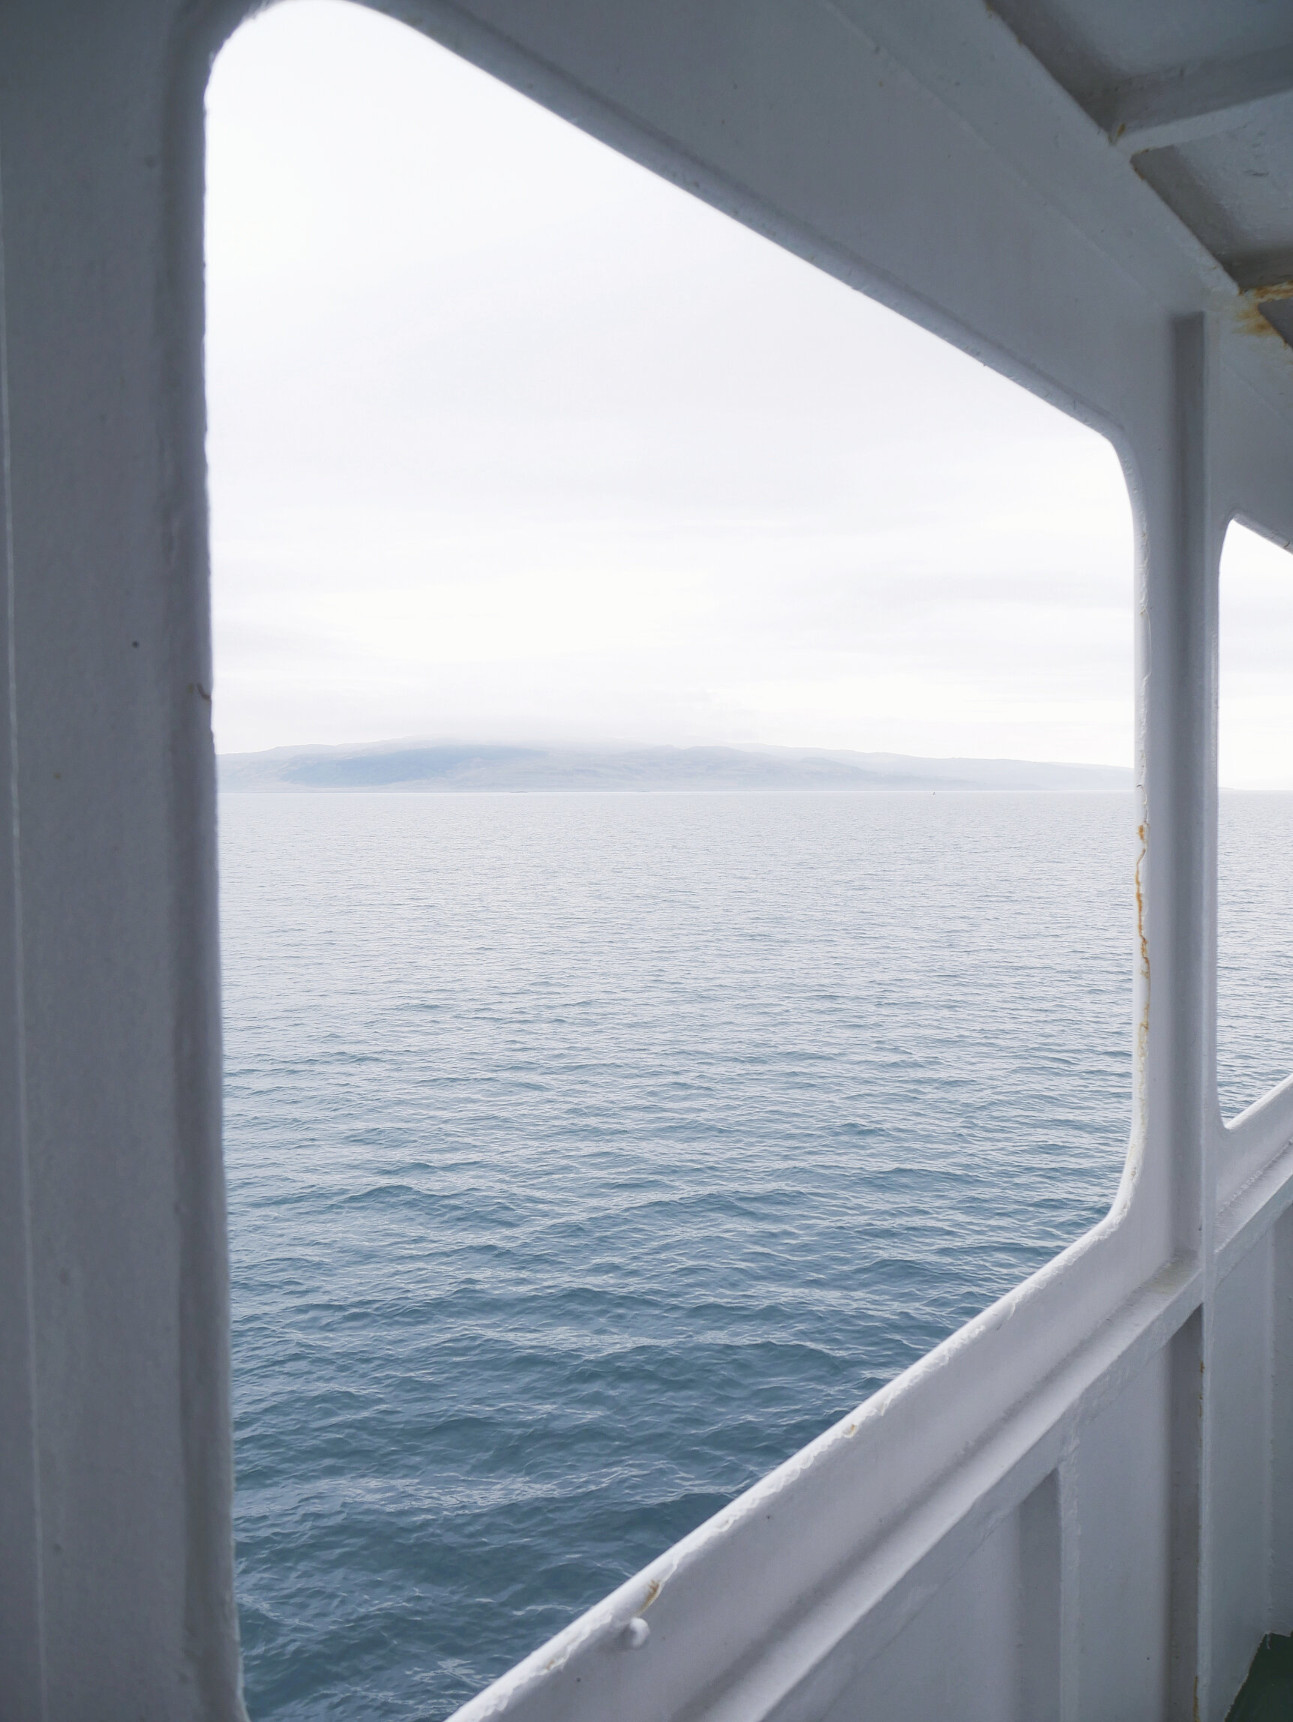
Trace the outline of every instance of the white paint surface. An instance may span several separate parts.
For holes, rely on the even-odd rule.
[[[1285,542],[1293,535],[1293,359],[1109,140],[998,19],[971,0],[709,0],[608,7],[603,0],[403,0],[408,17],[603,137],[1100,426],[1125,458],[1138,505],[1137,694],[1143,913],[1135,966],[1135,1121],[1123,1189],[1108,1220],[478,1700],[463,1716],[584,1719],[925,1718],[964,1684],[963,1715],[1222,1719],[1261,1634],[1291,1627],[1293,1083],[1223,1128],[1214,1080],[1217,576],[1224,525],[1235,514]],[[206,62],[237,14],[171,0],[17,0],[0,11],[0,112],[6,331],[4,838],[0,862],[0,1697],[14,1722],[235,1722],[240,1715],[231,1580],[226,1284],[218,1133],[219,1035],[201,401],[201,98]],[[908,1631],[925,1657],[904,1681],[895,1644]],[[650,1636],[626,1650],[621,1629],[640,1615]]]

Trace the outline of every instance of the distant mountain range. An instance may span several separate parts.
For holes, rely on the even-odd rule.
[[[1009,760],[932,758],[891,754],[765,747],[565,748],[403,740],[361,745],[288,747],[219,758],[219,786],[226,791],[696,791],[700,790],[977,791],[1124,791],[1132,788],[1132,771],[1118,767]]]

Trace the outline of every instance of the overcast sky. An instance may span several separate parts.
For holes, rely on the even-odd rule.
[[[407,736],[556,741],[743,742],[1122,763],[1131,762],[1131,522],[1122,474],[1103,439],[961,354],[657,179],[404,27],[336,0],[288,0],[243,26],[218,60],[208,95],[208,369],[216,643],[216,726],[221,751]],[[1293,781],[1293,702],[1280,690],[1293,643],[1292,559],[1256,540],[1231,552],[1226,588],[1237,616],[1225,666],[1236,697],[1223,737],[1229,781]]]

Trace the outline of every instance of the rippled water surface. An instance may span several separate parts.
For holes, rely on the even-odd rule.
[[[228,795],[221,799],[229,1179],[233,1250],[239,1579],[249,1707],[254,1719],[437,1719],[1082,1232],[1111,1201],[1125,1145],[1130,1097],[1131,797],[1030,795],[304,795]],[[1293,797],[1229,797],[1223,811],[1222,1094],[1231,1113],[1285,1073],[1293,1013],[1269,977],[1288,974]]]

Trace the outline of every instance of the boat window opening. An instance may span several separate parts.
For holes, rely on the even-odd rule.
[[[440,1717],[1064,1247],[1108,1211],[1130,1124],[1134,944],[1130,506],[1115,452],[1091,429],[391,20],[334,0],[292,0],[247,22],[218,57],[208,95],[208,386],[241,1623],[252,1717],[371,1711]]]
[[[1293,974],[1293,879],[1287,859],[1293,851],[1293,689],[1288,672],[1293,660],[1293,554],[1240,523],[1232,521],[1225,538],[1220,569],[1218,891],[1218,1085],[1223,1115],[1230,1119],[1266,1093],[1293,1070],[1293,990],[1278,979]]]

